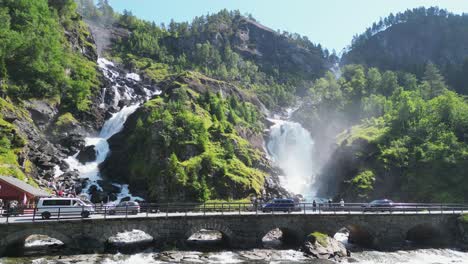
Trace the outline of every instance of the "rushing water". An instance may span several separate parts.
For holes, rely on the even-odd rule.
[[[66,256],[43,257],[27,258],[10,258],[0,259],[0,263],[5,264],[21,263],[48,264],[83,264],[87,263],[126,264],[163,263],[243,263],[249,264],[252,263],[261,264],[272,263],[332,263],[306,258],[301,252],[293,250],[280,250],[254,249],[243,251],[227,251],[213,252],[183,251],[157,252],[149,251],[141,253],[127,255],[123,254],[101,254]],[[341,263],[376,264],[459,264],[468,263],[468,253],[449,249],[422,249],[418,250],[388,252],[368,251],[353,253],[350,259],[344,261]]]
[[[296,194],[301,194],[307,196],[311,196],[315,195],[314,185],[316,172],[316,166],[314,163],[313,154],[314,142],[309,132],[298,123],[275,119],[271,119],[275,123],[270,129],[270,135],[267,147],[269,153],[274,163],[277,167],[281,168],[284,174],[281,178],[283,186],[288,190]]]

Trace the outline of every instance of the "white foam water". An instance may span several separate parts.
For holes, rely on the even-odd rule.
[[[270,119],[274,124],[270,129],[270,133],[269,140],[267,144],[267,149],[275,165],[282,169],[284,175],[280,178],[284,187],[291,192],[310,196],[315,194],[314,186],[316,171],[316,167],[313,161],[313,154],[314,142],[309,132],[298,123],[275,119]]]
[[[110,243],[115,244],[129,244],[145,242],[151,242],[153,239],[153,237],[145,232],[140,230],[134,229],[134,230],[126,232],[118,233],[117,235],[113,236],[108,239]]]
[[[377,263],[382,264],[435,264],[464,263],[468,263],[468,253],[449,249],[420,249],[418,250],[402,251],[390,252],[368,251],[352,253],[352,257],[358,261],[352,263],[369,264],[373,264]]]
[[[104,264],[153,264],[166,263],[155,259],[155,254],[149,253],[143,253],[135,254],[130,256],[121,254],[120,253],[108,258],[101,262]]]

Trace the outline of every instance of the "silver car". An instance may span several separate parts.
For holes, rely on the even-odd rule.
[[[109,215],[122,214],[138,214],[140,211],[140,206],[138,202],[130,201],[125,201],[127,202],[122,202],[116,205],[111,205],[106,207],[107,212]]]

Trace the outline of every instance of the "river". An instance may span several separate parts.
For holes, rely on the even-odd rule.
[[[158,252],[153,250],[149,250],[141,253],[127,255],[118,253],[116,254],[97,254],[66,256],[35,257],[25,258],[8,258],[0,259],[0,264],[15,264],[20,263],[43,264],[77,264],[94,263],[117,264],[169,263],[243,263],[247,264],[254,263],[258,264],[275,263],[334,263],[332,262],[308,259],[302,255],[300,251],[289,250],[253,249],[245,251],[224,251],[212,252],[188,251],[176,251]],[[346,260],[342,263],[377,264],[438,264],[461,263],[468,263],[468,253],[458,251],[450,249],[417,249],[419,250],[389,252],[367,251],[353,253],[350,259]]]

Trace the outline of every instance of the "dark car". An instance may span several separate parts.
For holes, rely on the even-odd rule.
[[[295,211],[298,209],[297,205],[293,199],[274,199],[269,202],[263,206],[262,211],[264,212],[281,211],[286,212],[291,211]]]
[[[129,201],[125,201],[127,202],[122,202],[116,205],[112,205],[107,207],[107,213],[110,215],[119,214],[117,213],[130,214],[138,214],[140,211],[140,206],[137,202]]]
[[[391,211],[394,206],[394,202],[392,200],[386,199],[381,199],[379,200],[375,200],[366,205],[364,211]]]

